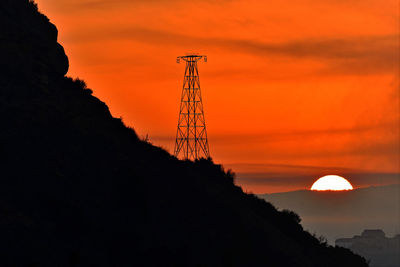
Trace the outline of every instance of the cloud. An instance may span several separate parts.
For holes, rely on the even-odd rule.
[[[259,139],[266,139],[270,140],[274,142],[282,140],[286,140],[296,138],[313,138],[325,135],[333,137],[334,135],[351,134],[357,134],[364,133],[372,131],[387,131],[388,129],[392,129],[397,126],[398,120],[393,122],[380,123],[374,124],[370,124],[358,125],[354,127],[329,128],[321,129],[311,129],[295,130],[293,129],[285,131],[278,131],[263,133],[251,134],[251,139],[257,142],[262,141]],[[227,135],[216,136],[215,138],[219,141],[226,141],[230,142],[230,140],[243,140],[243,138],[248,136],[248,134],[244,135],[231,135],[227,134]]]
[[[91,1],[86,1],[72,2],[71,6],[79,10],[86,9],[91,9],[89,10],[98,9],[107,9],[115,7],[126,7],[129,5],[136,4],[147,4],[145,5],[151,4],[170,3],[173,1],[171,0],[144,0],[146,1],[140,0],[89,0]],[[174,0],[175,2],[180,1],[184,1],[182,0]]]
[[[314,173],[311,178],[327,172],[338,173],[360,172],[367,169],[375,172],[386,171],[400,171],[398,162],[400,158],[398,130],[394,129],[395,124],[383,124],[381,125],[366,125],[353,128],[345,128],[329,129],[280,131],[265,133],[258,133],[234,134],[222,133],[209,135],[209,141],[212,146],[213,156],[225,158],[224,165],[242,173],[263,173],[267,171],[279,177],[279,173],[287,174],[289,172],[296,176],[300,173]],[[248,163],[250,159],[258,163],[266,163],[315,164],[323,166],[330,164],[342,167],[312,167],[284,165],[244,164],[238,164],[238,162]],[[150,136],[151,141],[168,147],[174,143],[174,135],[168,136]]]
[[[330,73],[351,74],[394,73],[398,70],[399,64],[399,35],[359,36],[361,37],[309,39],[283,42],[281,43],[268,43],[254,40],[200,37],[165,31],[135,27],[122,27],[116,28],[93,29],[71,35],[67,40],[70,42],[91,42],[121,40],[142,42],[161,47],[169,46],[186,47],[203,47],[208,49],[228,51],[239,53],[243,53],[260,57],[285,57],[295,59],[309,59],[324,62],[327,66],[320,72]]]
[[[321,167],[317,170],[310,170],[307,168],[302,169],[301,165],[296,167],[298,173],[290,172],[272,173],[267,171],[255,173],[237,173],[237,183],[242,185],[275,186],[287,186],[308,187],[319,177],[329,174],[334,174],[342,176],[348,179],[354,186],[359,187],[373,185],[377,185],[400,184],[400,173],[380,173],[354,172],[339,168],[325,168]],[[268,170],[269,165],[265,165],[265,169]]]
[[[323,137],[332,138],[336,138],[342,135],[349,135],[364,136],[368,139],[376,137],[378,133],[385,133],[386,140],[391,145],[392,141],[397,141],[398,130],[398,117],[396,121],[383,123],[359,125],[352,127],[333,128],[321,129],[306,129],[300,130],[296,129],[292,129],[284,131],[275,131],[260,133],[247,133],[243,134],[239,133],[235,134],[227,133],[213,135],[213,141],[223,145],[231,145],[237,142],[242,142],[247,139],[247,143],[264,143],[262,144],[299,140],[315,139]],[[161,135],[156,135],[151,138],[156,141],[171,141],[173,137]],[[389,137],[395,137],[393,140]],[[386,144],[386,142],[382,142],[381,144]],[[381,138],[380,134],[378,137]]]
[[[54,3],[53,6],[60,11],[66,11],[74,13],[82,13],[90,11],[109,11],[112,9],[125,9],[134,5],[144,5],[148,6],[155,5],[171,5],[171,3],[185,3],[185,0],[58,0],[57,3]],[[216,3],[214,4],[229,2],[234,0],[199,0],[196,2],[212,3]],[[37,2],[46,2],[50,0],[37,0]]]
[[[367,172],[362,170],[339,167],[325,166],[312,166],[300,165],[278,164],[238,164],[225,165],[226,168],[239,169],[244,170],[236,173],[236,184],[240,185],[247,189],[254,190],[258,193],[267,193],[297,190],[309,188],[316,179],[325,175],[333,174],[342,176],[349,180],[354,187],[365,187],[373,185],[383,185],[400,184],[400,173],[394,172]]]
[[[237,180],[239,184],[254,185],[269,185],[288,186],[286,185],[295,186],[301,186],[308,185],[315,181],[316,178],[328,174],[336,174],[346,176],[345,174],[354,173],[358,173],[362,172],[359,170],[340,167],[312,166],[301,165],[279,164],[243,164],[240,163],[236,164],[229,164],[225,166],[229,168],[243,170],[237,173]]]

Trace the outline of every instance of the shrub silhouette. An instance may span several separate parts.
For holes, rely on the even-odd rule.
[[[296,222],[296,223],[300,223],[301,221],[301,219],[299,215],[294,212],[293,211],[284,209],[283,211],[282,209],[282,213],[288,217],[288,219],[290,219]]]
[[[28,5],[29,8],[34,12],[38,12],[38,6],[33,0],[29,0]]]
[[[178,160],[164,150],[138,138],[134,130],[125,126],[121,119],[112,117],[106,104],[92,96],[92,92],[83,80],[64,77],[68,64],[63,51],[56,42],[56,30],[42,14],[38,13],[36,4],[26,0],[9,0],[0,2],[0,20],[3,36],[0,41],[0,103],[2,127],[0,131],[0,236],[0,266],[322,266],[367,266],[365,260],[345,249],[327,246],[301,228],[299,217],[292,211],[278,211],[275,207],[251,194],[245,194],[234,182],[234,174],[213,163],[212,159],[202,159],[194,162]]]

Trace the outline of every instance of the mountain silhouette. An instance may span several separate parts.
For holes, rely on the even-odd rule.
[[[288,211],[280,212],[275,207],[251,194],[245,194],[240,187],[234,185],[234,175],[208,159],[192,162],[178,160],[162,149],[138,138],[134,130],[124,125],[121,119],[113,118],[106,104],[96,98],[82,80],[67,78],[68,59],[61,45],[57,44],[57,30],[44,15],[40,14],[35,3],[27,0],[0,0],[0,114],[1,118],[0,139],[0,266],[367,266],[365,260],[346,249],[332,247],[302,229],[298,215]]]
[[[322,192],[306,190],[269,194],[263,194],[258,196],[273,204],[278,209],[289,209],[294,211],[301,216],[303,227],[311,232],[314,232],[327,238],[332,245],[337,238],[350,236],[351,237],[365,229],[382,229],[390,236],[400,233],[400,184],[392,185],[362,188],[358,188],[351,191],[338,191]]]

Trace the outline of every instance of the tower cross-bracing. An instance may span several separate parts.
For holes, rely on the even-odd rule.
[[[207,63],[207,57],[202,55],[189,54],[191,55],[181,56],[176,59],[178,63],[182,60],[186,62],[185,72],[181,97],[180,109],[177,130],[174,154],[177,157],[181,156],[183,159],[192,160],[210,157],[203,106],[202,99],[197,62],[202,59]]]

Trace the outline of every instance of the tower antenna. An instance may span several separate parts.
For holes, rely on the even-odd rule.
[[[197,63],[199,60],[203,59],[207,63],[207,56],[192,54],[187,54],[189,55],[177,57],[177,64],[181,60],[185,61],[186,65],[182,91],[178,124],[175,144],[174,155],[177,157],[182,156],[183,159],[190,160],[196,160],[202,158],[209,158],[210,156],[204,114]]]

